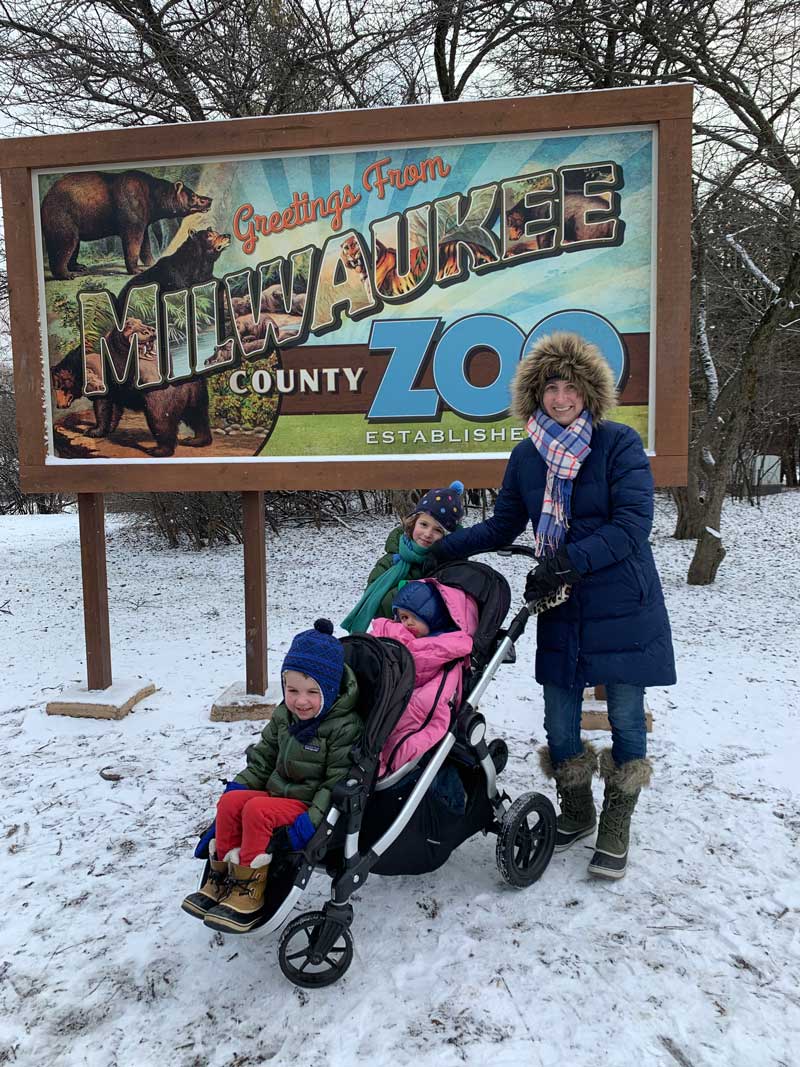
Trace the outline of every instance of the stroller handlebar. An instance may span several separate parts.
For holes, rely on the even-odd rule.
[[[526,602],[525,607],[514,619],[508,630],[509,636],[513,634],[512,640],[516,640],[521,635],[530,616],[537,615],[566,601],[570,593],[570,587],[565,585],[554,593],[537,601]],[[498,548],[493,551],[502,556],[523,556],[535,560],[539,558],[532,547],[516,543],[512,543]]]

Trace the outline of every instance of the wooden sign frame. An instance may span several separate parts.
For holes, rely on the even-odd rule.
[[[391,463],[368,460],[322,460],[318,463],[168,459],[156,463],[122,460],[77,462],[48,459],[44,369],[48,362],[39,323],[39,303],[32,172],[40,168],[114,165],[139,160],[185,159],[381,145],[390,129],[392,143],[484,137],[646,125],[657,127],[656,325],[654,473],[657,485],[684,485],[687,476],[689,334],[691,127],[692,85],[674,85],[536,97],[225,121],[5,140],[2,188],[10,295],[21,483],[26,492],[187,491],[293,489],[402,488],[447,482],[455,472],[470,487],[496,487],[502,480],[507,458],[452,461],[446,455]]]

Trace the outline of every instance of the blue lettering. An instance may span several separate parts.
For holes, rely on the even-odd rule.
[[[391,350],[391,356],[368,415],[368,420],[429,419],[438,416],[440,398],[435,389],[414,389],[413,386],[434,334],[440,322],[439,318],[422,319],[380,320],[372,323],[369,344],[371,352]]]
[[[506,415],[509,407],[509,387],[521,356],[524,334],[513,322],[499,316],[488,314],[478,314],[460,320],[448,328],[437,345],[433,364],[434,382],[441,397],[457,414],[478,419],[488,419]],[[486,386],[475,386],[467,380],[466,365],[469,355],[477,348],[489,348],[497,354],[500,365],[499,372],[494,382]]]

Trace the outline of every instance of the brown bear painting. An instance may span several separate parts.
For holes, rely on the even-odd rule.
[[[230,234],[221,234],[211,228],[201,230],[189,230],[186,240],[172,253],[163,257],[147,269],[128,281],[117,296],[118,310],[123,311],[128,293],[133,288],[157,283],[161,294],[170,293],[212,281],[214,264],[225,249],[229,247],[231,240]]]
[[[149,429],[158,446],[149,454],[155,457],[173,456],[178,440],[178,427],[182,421],[195,433],[193,438],[181,440],[180,444],[201,447],[212,444],[208,412],[208,393],[205,379],[198,378],[144,390],[140,390],[128,382],[118,383],[109,375],[107,379],[107,394],[91,398],[94,410],[95,426],[87,432],[89,437],[97,438],[108,437],[116,430],[125,409],[143,411]],[[83,396],[84,374],[81,347],[76,347],[51,370],[57,407],[66,408]],[[144,360],[150,358],[155,335],[153,328],[134,318],[128,318],[123,331],[111,331],[107,337],[110,354],[118,375],[123,375],[132,336],[136,334]]]
[[[78,262],[80,242],[115,236],[121,237],[126,270],[131,275],[140,271],[139,259],[146,268],[153,263],[148,226],[155,221],[171,218],[181,219],[193,214],[206,212],[211,208],[212,198],[197,194],[181,181],[168,182],[138,170],[128,170],[120,173],[89,171],[66,175],[57,180],[44,197],[41,208],[42,230],[53,279],[68,280],[84,268]]]
[[[95,427],[88,433],[92,438],[108,437],[114,433],[125,409],[144,412],[148,427],[157,445],[150,454],[156,457],[172,456],[178,443],[178,429],[181,421],[194,432],[194,436],[180,444],[202,447],[212,444],[209,416],[209,404],[206,380],[201,377],[141,390],[127,380],[120,384],[107,374],[107,394],[91,397],[95,416]],[[127,283],[116,299],[121,314],[124,310],[130,288],[157,283],[162,294],[190,288],[212,280],[214,264],[230,243],[231,237],[208,228],[200,231],[191,231],[179,248]],[[141,361],[155,360],[155,331],[136,318],[128,317],[123,331],[112,330],[105,336],[117,376],[123,376],[132,337],[136,333]],[[66,408],[83,395],[84,379],[82,352],[79,345],[51,370],[57,407]]]

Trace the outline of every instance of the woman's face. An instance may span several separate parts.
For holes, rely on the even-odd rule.
[[[562,379],[557,379],[546,383],[542,399],[542,408],[548,416],[562,426],[567,426],[576,420],[584,409],[585,403],[583,395],[575,385]]]

